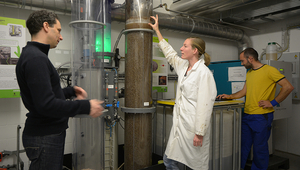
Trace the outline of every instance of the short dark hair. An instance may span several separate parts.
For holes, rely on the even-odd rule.
[[[45,22],[47,22],[51,28],[55,23],[56,25],[56,19],[59,20],[58,16],[55,13],[44,10],[38,10],[40,11],[36,11],[30,14],[26,22],[26,26],[28,29],[31,35],[35,35],[36,34],[42,29],[44,21]]]
[[[244,57],[247,58],[249,58],[249,56],[252,56],[256,62],[257,60],[258,62],[258,54],[256,50],[252,48],[247,48],[240,53],[244,53]]]

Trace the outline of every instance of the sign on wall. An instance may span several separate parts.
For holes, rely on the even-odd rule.
[[[152,88],[153,92],[155,90],[158,92],[167,92],[168,80],[168,71],[169,65],[164,55],[158,46],[159,41],[157,37],[153,37],[153,51],[152,70]],[[168,41],[167,39],[164,40]]]
[[[21,49],[25,46],[26,41],[25,32],[26,22],[25,20],[17,19],[12,18],[0,17],[0,98],[13,98],[20,97],[20,91],[17,83],[15,71],[15,67],[21,53]]]

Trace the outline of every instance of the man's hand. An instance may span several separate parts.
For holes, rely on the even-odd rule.
[[[230,99],[230,95],[224,94],[220,94],[222,95],[219,95],[215,98],[220,99]]]
[[[96,99],[93,99],[89,101],[90,103],[90,111],[89,115],[94,118],[95,118],[102,115],[103,113],[102,111],[105,109],[100,105],[104,102],[102,101],[100,101]]]
[[[80,87],[76,86],[72,87],[74,88],[76,97],[75,100],[82,100],[87,98],[87,94],[85,90]]]
[[[269,102],[271,101],[266,100],[262,100],[258,102],[259,106],[259,107],[268,108],[273,107],[273,105]]]
[[[196,133],[193,140],[193,144],[194,146],[198,146],[202,147],[203,141],[203,136],[199,135],[196,135]]]

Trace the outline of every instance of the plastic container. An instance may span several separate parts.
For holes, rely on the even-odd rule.
[[[267,47],[266,50],[266,60],[273,60],[277,61],[277,47],[275,42],[269,42]]]

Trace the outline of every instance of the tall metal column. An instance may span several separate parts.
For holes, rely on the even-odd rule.
[[[152,13],[152,0],[126,0],[126,46],[125,77],[125,109],[122,109],[125,113],[125,170],[133,170],[145,168],[151,165],[152,149],[152,112],[154,112],[152,105],[152,29],[148,24],[150,21],[150,16]]]

